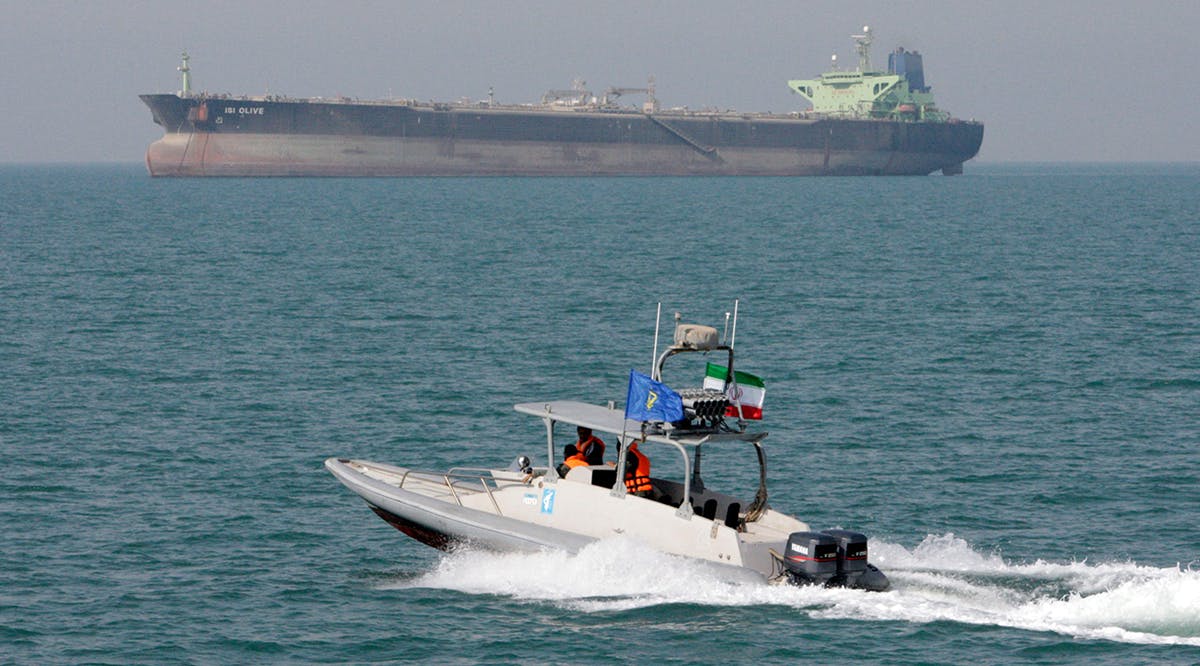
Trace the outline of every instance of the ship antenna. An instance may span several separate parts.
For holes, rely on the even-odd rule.
[[[657,351],[661,314],[661,300],[657,306],[655,331],[653,349],[651,371],[653,378],[658,379],[657,374]]]
[[[859,56],[859,71],[865,73],[870,71],[870,46],[873,40],[871,35],[869,26],[863,26],[863,34],[852,36],[857,44],[856,48]]]
[[[729,346],[731,350],[733,349],[736,336],[737,316],[738,312],[739,300],[735,299],[734,309],[733,316],[733,322],[732,331],[730,339]]]
[[[191,89],[191,83],[190,68],[188,62],[190,58],[187,52],[185,50],[182,54],[182,65],[176,69],[182,73],[182,96],[186,96],[190,95]]]
[[[729,334],[730,318],[731,314],[728,310],[725,313],[725,325],[722,340],[729,340]]]

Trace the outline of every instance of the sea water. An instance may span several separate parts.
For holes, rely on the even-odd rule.
[[[1197,663],[1200,656],[1200,169],[1194,165],[972,165],[955,178],[261,179],[153,180],[138,165],[0,167],[0,593],[0,661],[12,663],[291,663],[300,662],[795,663]],[[545,456],[542,425],[511,410],[515,402],[563,398],[622,402],[629,368],[649,368],[657,309],[721,328],[736,299],[738,367],[763,377],[771,505],[820,527],[846,527],[870,535],[872,558],[895,584],[889,593],[773,586],[739,572],[654,551],[632,539],[607,539],[574,553],[436,552],[389,527],[321,467],[327,456],[357,457],[433,469],[462,465],[504,466],[517,455]],[[756,482],[753,458],[730,450],[705,459],[705,477],[750,497]],[[649,450],[659,475],[680,473],[669,450]]]

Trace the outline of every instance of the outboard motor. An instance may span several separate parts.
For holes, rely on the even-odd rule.
[[[830,529],[820,532],[835,539],[837,543],[837,574],[829,585],[843,585],[847,587],[857,587],[860,578],[867,570],[868,538],[863,534],[847,530],[837,529]]]
[[[838,575],[839,547],[840,542],[838,538],[828,534],[813,532],[797,532],[790,534],[783,558],[786,576],[792,584],[811,584],[826,585]]]

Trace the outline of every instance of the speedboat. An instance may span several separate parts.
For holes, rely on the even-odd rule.
[[[542,421],[546,438],[545,465],[533,465],[524,454],[500,468],[457,467],[437,472],[362,460],[329,458],[324,466],[384,520],[417,541],[445,550],[460,546],[478,546],[501,551],[578,550],[596,541],[621,536],[636,539],[659,551],[752,570],[774,583],[837,586],[879,591],[889,588],[888,578],[868,561],[868,539],[860,533],[840,529],[816,531],[801,520],[773,509],[768,502],[764,431],[752,429],[749,422],[761,417],[762,385],[753,375],[734,370],[735,302],[732,336],[727,313],[724,336],[713,327],[679,323],[678,313],[673,341],[660,356],[656,329],[652,373],[645,376],[632,369],[624,408],[570,400],[519,403],[514,410]],[[719,446],[724,459],[736,453],[757,464],[758,488],[752,499],[740,498],[713,488],[701,475],[702,454]],[[616,461],[567,467],[556,454],[564,440],[571,442],[580,426],[608,441],[607,451]],[[717,356],[724,363],[706,363],[703,388],[673,390],[661,380],[665,361],[690,355]],[[664,452],[681,458],[683,475],[673,479],[650,473],[648,492],[631,461],[645,454],[658,461],[659,469],[677,467],[665,464]],[[745,396],[757,387],[757,401]]]

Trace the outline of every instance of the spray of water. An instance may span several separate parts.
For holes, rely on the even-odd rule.
[[[529,554],[503,554],[467,550],[445,556],[434,571],[417,578],[384,585],[388,587],[431,587],[471,593],[499,594],[525,600],[546,602],[583,612],[624,610],[670,603],[735,606],[770,604],[792,607],[815,618],[924,622],[947,621],[1054,632],[1074,637],[1136,643],[1200,645],[1200,572],[1189,567],[1155,568],[1131,563],[1009,563],[999,556],[979,553],[955,535],[929,536],[911,550],[895,544],[872,542],[872,558],[892,579],[893,589],[884,593],[839,589],[770,585],[751,572],[661,553],[629,538],[598,541],[575,554],[553,551]]]

